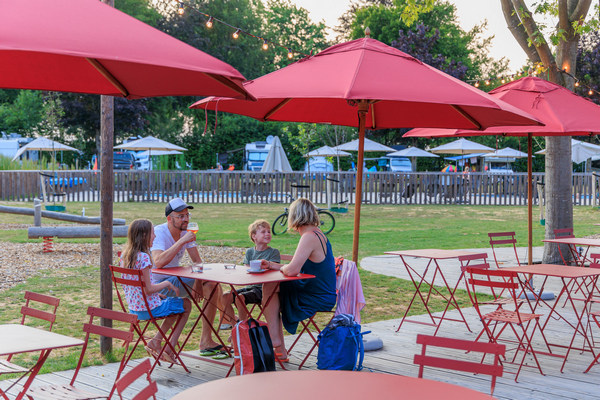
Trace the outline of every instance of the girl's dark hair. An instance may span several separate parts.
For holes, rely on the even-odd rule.
[[[121,259],[123,260],[123,267],[132,268],[135,264],[139,252],[144,252],[151,256],[150,251],[150,243],[153,227],[151,221],[144,219],[136,219],[129,225],[126,246],[122,253]]]

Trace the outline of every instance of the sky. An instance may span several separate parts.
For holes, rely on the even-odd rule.
[[[456,6],[460,25],[466,31],[470,30],[473,26],[482,22],[487,19],[488,29],[484,37],[494,36],[490,50],[490,55],[497,59],[505,56],[509,61],[509,67],[512,72],[517,71],[525,64],[527,57],[507,28],[499,0],[448,0]],[[338,18],[349,8],[350,0],[290,0],[295,4],[306,9],[314,22],[324,21],[329,28],[338,25]],[[333,38],[333,31],[330,31],[330,37]]]

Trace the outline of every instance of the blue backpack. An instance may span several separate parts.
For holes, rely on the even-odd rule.
[[[318,336],[319,343],[317,359],[317,368],[321,370],[350,370],[359,371],[363,368],[362,364],[364,357],[363,336],[371,331],[361,333],[361,326],[354,321],[354,317],[350,314],[340,314],[332,319],[332,320],[322,331]]]

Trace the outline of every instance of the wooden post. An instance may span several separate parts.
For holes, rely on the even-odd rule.
[[[41,202],[38,198],[34,199],[34,226],[39,227],[41,226],[42,211],[41,206],[42,208]]]
[[[109,267],[112,262],[113,230],[112,231],[114,186],[113,165],[114,116],[114,97],[101,95],[101,102],[101,212],[101,235],[100,239],[101,245],[100,268],[100,308],[112,309],[112,293],[111,276]],[[112,351],[112,338],[101,336],[100,341],[101,354],[105,354]],[[112,327],[112,320],[102,318],[101,325],[107,327]],[[105,3],[114,8],[114,0],[101,0]]]
[[[355,191],[355,210],[354,221],[353,244],[352,260],[358,264],[358,249],[359,241],[360,219],[360,215],[362,199],[362,186],[364,154],[364,147],[366,114],[367,114],[369,105],[367,100],[361,100],[358,104],[359,128],[358,127],[359,135],[359,143],[357,167]]]

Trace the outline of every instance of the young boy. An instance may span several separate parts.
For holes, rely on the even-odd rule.
[[[271,231],[269,223],[265,220],[255,220],[248,228],[249,235],[254,245],[246,251],[243,263],[247,265],[253,260],[259,260],[264,259],[268,261],[280,262],[280,254],[279,250],[269,247],[271,239]],[[239,296],[235,296],[235,301],[240,320],[244,320],[249,317],[244,304],[260,304],[262,301],[262,284],[247,286],[237,290]],[[236,320],[234,311],[232,305],[234,298],[233,293],[228,292],[223,294],[222,301],[224,308],[223,322],[220,329],[231,329]]]

